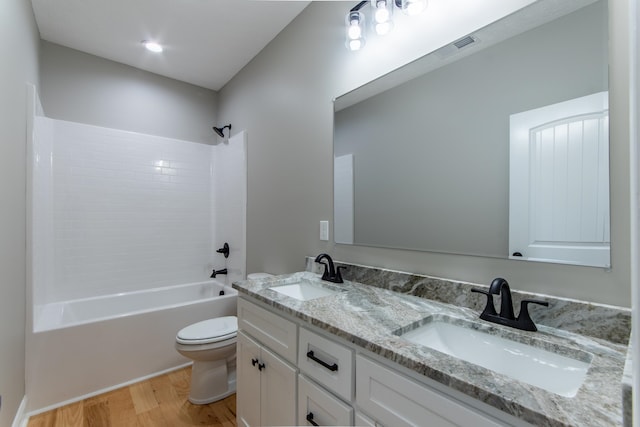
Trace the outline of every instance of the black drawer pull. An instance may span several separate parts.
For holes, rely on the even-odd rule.
[[[257,362],[258,364],[258,359],[252,358],[251,361],[253,366],[256,366]]]
[[[315,426],[319,426],[319,424],[318,424],[314,421],[314,417],[312,412],[309,412],[306,417],[306,419],[311,425]]]
[[[308,351],[306,355],[307,355],[307,357],[313,360],[321,365],[327,369],[331,371],[336,371],[338,370],[338,366],[335,362],[333,365],[329,365],[329,364],[316,357],[315,356],[313,351]]]
[[[261,370],[265,369],[265,364],[263,363],[259,363],[258,366],[259,371],[263,371]]]

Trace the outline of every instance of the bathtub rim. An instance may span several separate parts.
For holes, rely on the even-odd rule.
[[[200,303],[208,302],[217,299],[236,298],[239,292],[231,286],[216,280],[204,280],[204,281],[164,286],[140,290],[95,296],[68,300],[51,302],[46,304],[34,305],[33,310],[33,334],[45,333],[51,331],[85,325],[113,319],[118,319],[147,313],[162,310],[167,310]],[[99,317],[63,324],[59,321],[54,328],[48,325],[41,325],[43,312],[47,306],[58,305],[61,307],[70,303],[90,301],[149,293],[150,294],[165,291],[200,285],[211,284],[219,285],[225,294],[173,304],[156,306],[139,310],[130,311],[125,313]]]

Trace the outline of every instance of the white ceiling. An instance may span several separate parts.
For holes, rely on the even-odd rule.
[[[31,0],[41,38],[48,41],[165,76],[218,91],[308,5],[309,1],[221,0]],[[154,40],[164,45],[164,52],[156,54],[146,51],[141,44],[141,40]]]

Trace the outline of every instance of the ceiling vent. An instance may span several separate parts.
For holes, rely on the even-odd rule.
[[[435,51],[435,54],[441,59],[445,59],[453,55],[458,53],[461,49],[465,48],[479,41],[476,37],[468,35]]]
[[[471,44],[476,42],[475,38],[471,36],[465,36],[465,37],[453,43],[453,44],[456,48],[461,49]]]

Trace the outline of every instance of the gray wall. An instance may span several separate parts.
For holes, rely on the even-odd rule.
[[[629,307],[630,286],[629,230],[628,101],[629,84],[627,52],[628,43],[627,2],[610,1],[610,98],[611,151],[612,269],[609,273],[601,269],[444,254],[339,245],[318,241],[319,220],[333,220],[332,163],[332,99],[351,89],[354,71],[367,75],[366,60],[379,61],[371,51],[353,55],[344,48],[343,20],[346,6],[340,2],[313,2],[220,92],[219,114],[222,120],[232,122],[235,129],[248,129],[248,165],[247,272],[262,271],[284,273],[304,269],[303,257],[327,251],[340,260],[487,284],[496,276],[506,277],[514,288]]]
[[[608,89],[607,69],[606,2],[598,2],[554,21],[432,71],[420,77],[337,112],[335,116],[335,155],[355,154],[355,242],[368,245],[507,258],[509,242],[509,115]]]
[[[204,143],[214,143],[216,137],[211,127],[220,125],[216,119],[217,92],[161,76],[55,44],[43,41],[40,60],[42,85],[40,95],[45,115],[52,118]]]
[[[26,81],[38,85],[38,60],[39,38],[30,2],[26,0],[3,0],[0,16],[0,96],[0,270],[0,392],[2,398],[2,407],[0,411],[0,426],[10,426],[24,394],[25,354],[25,334],[26,256],[25,252],[26,238],[26,158]]]

